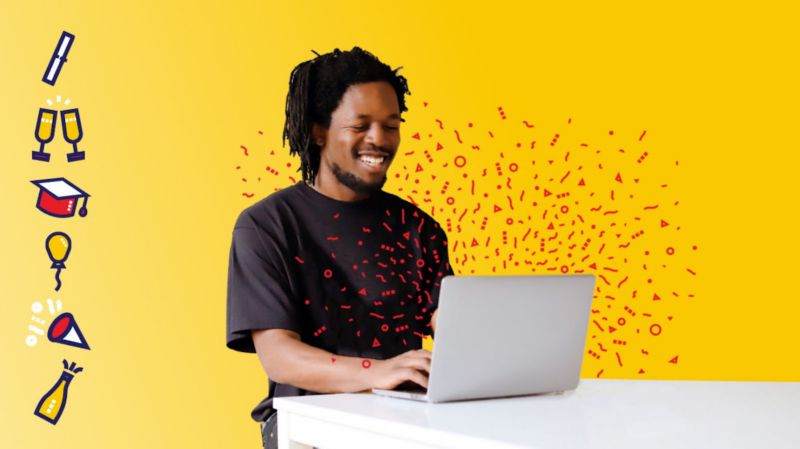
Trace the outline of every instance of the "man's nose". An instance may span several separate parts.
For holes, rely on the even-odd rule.
[[[378,124],[373,124],[370,128],[365,139],[367,143],[374,145],[378,147],[382,147],[386,145],[387,141],[387,134],[382,125]]]

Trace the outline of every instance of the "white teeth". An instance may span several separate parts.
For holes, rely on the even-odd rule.
[[[368,165],[378,165],[382,163],[386,159],[383,157],[375,157],[364,155],[363,155],[358,159],[362,162]]]

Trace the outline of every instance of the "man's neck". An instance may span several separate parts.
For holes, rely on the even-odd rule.
[[[318,192],[328,197],[339,201],[352,202],[368,199],[371,195],[367,193],[357,192],[345,185],[339,182],[333,174],[320,171],[315,178],[314,183],[307,183]]]

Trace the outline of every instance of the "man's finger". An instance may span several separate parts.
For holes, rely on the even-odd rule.
[[[403,366],[413,368],[426,373],[430,373],[431,360],[426,358],[409,358],[404,361]]]
[[[419,371],[411,368],[406,371],[406,379],[411,381],[427,389],[428,385],[428,377],[423,374]]]

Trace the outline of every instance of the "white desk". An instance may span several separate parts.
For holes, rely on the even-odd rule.
[[[274,405],[278,410],[278,436],[281,449],[299,449],[317,446],[326,449],[378,448],[382,449],[401,448],[589,448],[637,449],[676,448],[800,448],[800,383],[582,380],[577,390],[565,394],[441,404],[429,404],[364,394],[339,394],[275,399]]]

